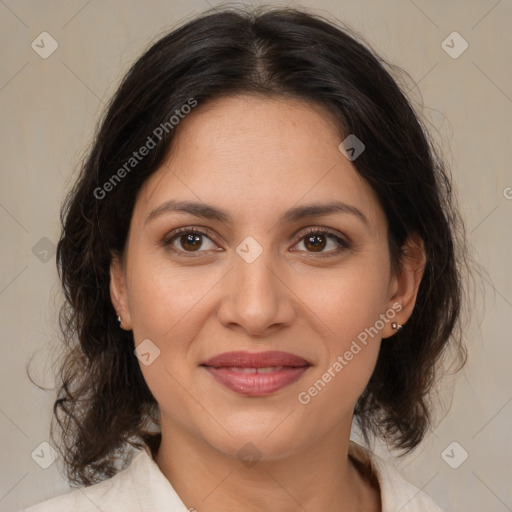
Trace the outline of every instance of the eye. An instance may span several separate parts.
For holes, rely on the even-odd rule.
[[[201,228],[195,228],[185,227],[173,231],[163,242],[165,246],[176,252],[186,253],[203,252],[206,250],[217,250],[215,245],[211,239],[207,235],[208,231]]]
[[[303,244],[307,253],[319,253],[323,256],[328,256],[342,252],[342,251],[350,248],[350,244],[330,230],[326,228],[321,229],[317,228],[313,228],[300,234],[300,239],[298,245]],[[327,248],[327,252],[323,250]]]
[[[209,236],[209,230],[198,227],[184,227],[175,230],[168,235],[163,241],[163,245],[176,253],[180,253],[180,255],[193,257],[210,250],[221,251]],[[298,235],[299,242],[295,246],[303,245],[304,249],[296,248],[291,251],[295,252],[299,251],[320,256],[333,256],[351,247],[349,243],[328,228],[310,228],[310,229]]]

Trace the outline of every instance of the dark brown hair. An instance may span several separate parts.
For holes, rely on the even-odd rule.
[[[77,179],[61,210],[62,232],[57,251],[57,264],[65,296],[60,319],[66,351],[59,367],[58,395],[53,409],[60,431],[59,445],[70,483],[89,485],[114,475],[132,447],[158,446],[158,406],[144,380],[134,350],[133,333],[120,330],[109,294],[110,265],[113,255],[123,254],[136,196],[145,180],[163,163],[176,130],[161,131],[154,148],[118,181],[111,179],[160,126],[192,99],[202,105],[210,99],[242,93],[299,98],[326,107],[337,117],[344,135],[355,134],[367,149],[353,162],[357,171],[375,190],[386,214],[389,227],[389,248],[394,270],[401,267],[403,243],[413,234],[423,239],[427,260],[414,311],[405,326],[390,341],[382,344],[376,368],[355,409],[355,418],[366,440],[377,435],[407,453],[423,439],[431,419],[429,396],[442,355],[452,346],[462,362],[464,358],[459,321],[463,295],[462,272],[464,260],[462,224],[454,204],[449,174],[434,148],[426,129],[392,75],[393,69],[348,30],[306,10],[266,8],[249,11],[226,7],[197,17],[159,39],[132,66],[110,102]]]

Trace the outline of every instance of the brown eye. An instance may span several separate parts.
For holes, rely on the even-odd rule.
[[[173,232],[163,241],[164,245],[176,252],[185,254],[188,253],[201,253],[216,248],[216,246],[208,236],[197,228],[185,228]]]
[[[321,234],[314,234],[304,237],[304,243],[305,247],[313,252],[320,252],[324,249],[327,244],[327,241],[325,236]]]
[[[305,249],[296,249],[302,252],[310,253],[318,253],[319,256],[327,256],[339,254],[341,252],[350,248],[350,244],[339,236],[324,229],[312,229],[301,236],[297,245],[303,244]]]
[[[189,234],[181,235],[179,238],[181,245],[185,250],[190,251],[197,251],[201,247],[202,241],[202,234],[190,233]]]

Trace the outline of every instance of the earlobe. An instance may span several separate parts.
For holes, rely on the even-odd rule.
[[[397,326],[405,324],[413,312],[420,284],[424,273],[426,262],[426,254],[423,240],[417,236],[410,236],[403,246],[399,272],[393,277],[392,286],[392,295],[389,300],[388,307],[392,307],[395,304],[400,304],[401,308],[394,318],[393,322],[387,325],[386,330],[383,334],[383,337],[389,337],[396,333],[399,329],[391,327],[393,323]]]
[[[120,327],[126,330],[131,330],[131,320],[127,297],[126,283],[123,263],[119,257],[115,256],[112,261],[110,268],[110,292],[111,300],[120,324]]]

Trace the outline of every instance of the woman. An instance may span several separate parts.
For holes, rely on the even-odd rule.
[[[320,17],[293,8],[247,12],[227,9],[203,14],[159,40],[132,67],[111,102],[77,182],[62,210],[63,229],[57,259],[67,302],[61,313],[67,347],[54,413],[61,430],[59,442],[70,482],[85,486],[27,509],[31,512],[68,510],[179,511],[304,510],[386,512],[439,511],[431,499],[404,480],[391,466],[349,439],[353,421],[368,442],[377,437],[408,453],[420,443],[430,425],[429,396],[441,356],[452,347],[463,361],[459,329],[462,265],[456,235],[462,229],[451,195],[450,180],[414,111],[380,59],[348,33]]]

